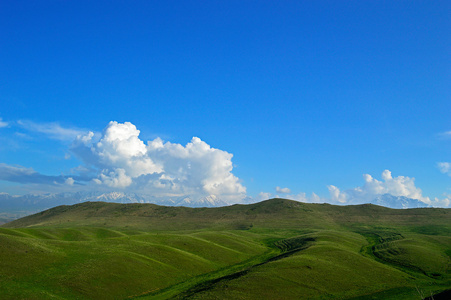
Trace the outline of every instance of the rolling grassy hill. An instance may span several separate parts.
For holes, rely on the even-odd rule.
[[[401,210],[390,209],[373,205],[337,206],[326,204],[309,204],[281,199],[274,199],[254,204],[214,208],[165,207],[149,204],[124,204],[89,202],[68,206],[61,206],[5,224],[0,229],[0,295],[6,299],[167,299],[171,298],[214,299],[419,299],[451,288],[451,210],[432,208]]]

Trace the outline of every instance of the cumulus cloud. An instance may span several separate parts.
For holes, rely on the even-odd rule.
[[[273,195],[271,193],[265,192],[260,192],[255,199],[257,201],[262,201],[267,200],[273,198]]]
[[[16,122],[19,126],[29,131],[36,132],[44,134],[50,138],[63,141],[72,141],[78,136],[83,135],[87,132],[80,129],[74,128],[63,128],[60,124],[56,123],[36,123],[31,121],[25,120],[20,120]]]
[[[10,124],[8,122],[4,122],[2,118],[0,118],[0,128],[6,127]]]
[[[120,123],[111,121],[98,139],[91,131],[77,136],[71,148],[72,153],[83,161],[89,169],[98,169],[98,176],[94,179],[95,183],[113,188],[129,189],[159,196],[182,196],[186,195],[204,197],[212,195],[225,199],[238,201],[245,197],[246,189],[232,172],[233,168],[232,159],[233,155],[225,151],[213,148],[198,137],[193,137],[191,141],[184,146],[176,143],[164,142],[160,137],[146,143],[139,138],[140,131],[130,122]]]
[[[393,177],[389,170],[384,170],[381,176],[382,180],[381,181],[374,178],[368,174],[364,174],[363,177],[365,182],[363,186],[343,191],[332,185],[328,186],[330,197],[333,202],[344,203],[364,203],[372,200],[379,195],[389,194],[393,196],[402,196],[407,198],[416,199],[427,204],[431,204],[430,198],[422,196],[422,189],[415,186],[415,179],[407,176],[401,176]]]
[[[289,188],[285,187],[286,188],[281,188],[278,186],[274,189],[276,189],[276,192],[281,193],[287,194],[291,193],[291,190]]]
[[[140,132],[133,124],[126,122],[122,124],[115,122],[110,122],[98,141],[94,141],[94,132],[89,132],[84,135],[78,135],[72,149],[72,151],[88,164],[96,167],[102,171],[100,179],[112,187],[125,187],[131,185],[132,181],[128,179],[142,175],[157,173],[163,172],[162,167],[154,163],[152,159],[147,154],[147,148],[143,141],[138,138]]]
[[[328,188],[330,194],[330,198],[332,202],[345,203],[347,202],[349,197],[348,194],[341,192],[339,188],[333,185],[330,185],[326,188]]]
[[[105,170],[99,175],[100,179],[94,178],[96,179],[92,179],[98,184],[102,184],[102,183],[110,187],[117,188],[124,188],[130,186],[132,183],[132,178],[129,176],[127,176],[125,170],[121,168],[117,168],[107,174],[105,174]]]
[[[384,170],[381,175],[381,180],[376,179],[372,176],[368,174],[363,174],[364,183],[362,186],[351,189],[343,190],[333,185],[328,185],[329,197],[325,198],[321,197],[314,193],[309,197],[305,193],[293,194],[283,194],[283,198],[294,200],[302,202],[317,203],[350,204],[356,204],[369,203],[378,197],[386,194],[397,197],[404,197],[418,200],[428,205],[439,207],[448,207],[451,202],[451,195],[446,195],[446,199],[440,199],[436,198],[432,199],[423,195],[421,189],[415,186],[415,179],[407,176],[399,176],[393,177],[389,170]],[[255,198],[258,200],[264,200],[280,196],[262,192]],[[280,192],[282,190],[278,187],[275,189]],[[443,166],[447,168],[449,166]]]
[[[450,207],[451,205],[451,195],[446,195],[446,197],[445,199],[441,199],[435,198],[433,202],[433,205],[439,207]]]
[[[37,172],[31,168],[26,168],[22,166],[16,166],[8,165],[4,163],[0,163],[0,180],[2,180],[19,183],[26,184],[32,183],[33,184],[48,184],[52,185],[65,183],[67,179],[63,176],[50,176],[41,174]]]

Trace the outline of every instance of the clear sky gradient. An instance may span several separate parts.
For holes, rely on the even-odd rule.
[[[390,170],[394,179],[400,176],[413,178],[425,197],[444,199],[451,191],[450,165],[445,164],[451,160],[451,58],[451,1],[0,1],[0,161],[6,169],[24,173],[24,167],[46,176],[74,176],[73,167],[89,165],[87,157],[73,151],[73,140],[78,133],[90,131],[101,135],[110,121],[131,122],[140,132],[139,139],[145,143],[158,137],[164,141],[185,146],[196,136],[213,148],[232,154],[233,174],[251,197],[257,197],[260,192],[286,194],[282,189],[289,188],[291,194],[313,193],[328,198],[331,184],[345,191],[365,184],[362,174],[370,174],[380,182],[383,170]],[[34,188],[11,175],[0,175],[0,191],[14,193],[31,192]],[[90,176],[100,179],[101,165],[91,164],[98,169]]]

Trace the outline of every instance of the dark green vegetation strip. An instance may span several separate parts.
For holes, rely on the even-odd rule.
[[[185,299],[190,297],[200,292],[206,291],[213,288],[214,285],[224,281],[228,281],[233,280],[245,275],[253,269],[264,264],[282,259],[288,257],[309,247],[311,243],[315,241],[315,239],[310,237],[296,237],[294,238],[284,239],[277,242],[273,245],[277,248],[280,249],[281,253],[275,256],[269,257],[265,260],[261,262],[247,267],[240,271],[236,272],[213,279],[207,280],[197,285],[174,297],[174,299]]]
[[[431,278],[438,278],[442,275],[439,273],[433,273],[427,272],[420,267],[414,265],[407,262],[390,258],[392,257],[396,257],[404,251],[396,246],[395,242],[404,239],[404,237],[401,233],[395,232],[382,232],[377,230],[373,231],[366,230],[366,231],[357,232],[365,236],[368,241],[369,245],[363,246],[361,252],[366,255],[370,256],[383,263],[388,264],[410,274],[415,273],[420,273]]]

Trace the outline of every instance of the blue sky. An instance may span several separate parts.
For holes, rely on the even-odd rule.
[[[180,184],[179,194],[198,191],[232,195],[236,192],[258,198],[260,193],[287,195],[314,194],[321,198],[333,198],[332,185],[343,191],[361,187],[366,190],[374,181],[364,181],[363,174],[370,174],[379,181],[385,192],[404,196],[393,182],[408,182],[415,177],[414,186],[405,195],[414,197],[421,188],[423,197],[446,199],[451,192],[450,167],[447,162],[451,161],[450,23],[451,3],[447,1],[94,1],[1,1],[0,6],[0,154],[0,191],[13,193],[81,188],[143,188],[169,180],[173,186]],[[111,157],[106,161],[105,155],[127,146],[156,165],[140,173],[133,164],[121,165]],[[169,146],[162,151],[138,150],[157,138],[185,148],[174,154]],[[112,135],[126,129],[132,138],[125,144],[95,144],[106,139],[108,128]],[[187,151],[188,143],[201,146],[193,136],[217,151]],[[90,131],[94,133],[92,140],[82,148],[75,144]],[[128,177],[133,182],[128,186],[114,185],[110,179]],[[185,178],[174,170],[176,163],[184,164]],[[385,169],[392,172],[392,180],[382,174]],[[89,158],[83,149],[96,152]],[[41,181],[25,179],[42,175]],[[204,188],[208,180],[216,188]],[[199,158],[198,169],[190,165]],[[63,184],[70,177],[76,184]],[[156,173],[168,177],[155,179]]]

